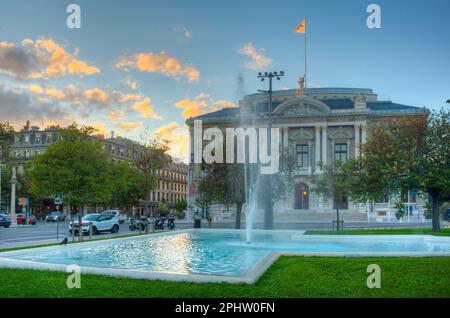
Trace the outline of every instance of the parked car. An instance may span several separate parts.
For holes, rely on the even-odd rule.
[[[118,219],[120,224],[124,224],[127,220],[128,218],[125,212],[121,210],[105,210],[107,211],[103,211],[101,214],[107,215],[111,215],[117,218]]]
[[[66,217],[62,212],[56,211],[52,211],[54,212],[50,212],[49,215],[46,216],[46,222],[64,222]]]
[[[5,214],[1,213],[3,214],[0,214],[0,226],[2,226],[6,228],[7,228],[11,225],[11,221],[9,216]]]
[[[118,219],[110,215],[96,214],[88,214],[82,218],[82,230],[83,234],[89,233],[89,227],[86,223],[92,222],[92,233],[95,235],[101,232],[107,231],[113,233],[117,233],[119,230],[119,223]],[[78,224],[79,224],[78,220],[74,220],[69,223],[69,231],[72,235],[72,230],[74,227],[75,234],[78,234]]]
[[[24,213],[21,213],[17,214],[17,223],[18,225],[22,224],[26,224],[26,214]],[[33,215],[29,215],[28,218],[28,224],[30,224],[35,225],[37,222],[36,217]]]

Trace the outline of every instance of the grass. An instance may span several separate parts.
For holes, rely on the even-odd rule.
[[[446,236],[450,236],[450,228],[443,229],[439,232],[432,232],[432,230],[428,228],[402,228],[400,229],[363,229],[347,230],[343,230],[338,232],[334,231],[310,230],[305,232],[305,235],[423,235]]]
[[[9,297],[173,297],[177,298],[192,297],[198,298],[211,297],[261,297],[274,298],[299,297],[450,297],[450,258],[347,258],[282,256],[254,285],[217,283],[202,284],[140,280],[93,275],[81,275],[81,289],[69,289],[65,286],[68,273],[44,271],[9,269],[0,269],[2,280],[0,287],[0,298]],[[381,268],[381,289],[370,289],[365,285],[368,276],[367,269],[368,264],[378,264]]]

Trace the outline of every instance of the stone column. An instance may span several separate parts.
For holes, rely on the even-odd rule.
[[[289,142],[289,138],[288,140],[289,136],[288,130],[289,128],[287,127],[283,127],[283,147],[285,152],[288,148]]]
[[[322,126],[322,161],[325,166],[327,163],[327,126],[323,125],[325,126]]]
[[[320,172],[320,163],[321,159],[320,154],[321,154],[320,147],[320,132],[321,128],[320,126],[316,126],[315,129],[315,170],[317,173]]]
[[[359,124],[355,124],[354,129],[355,127],[355,158],[358,158],[360,154],[360,126]]]
[[[17,223],[17,217],[15,212],[16,208],[16,184],[17,180],[16,175],[16,168],[14,167],[12,168],[11,187],[11,194],[10,213],[11,223],[14,225],[18,224]]]
[[[367,139],[367,126],[366,124],[362,124],[361,127],[361,145],[365,144]]]

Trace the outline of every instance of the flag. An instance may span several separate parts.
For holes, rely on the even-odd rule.
[[[295,31],[295,33],[306,33],[306,18],[304,18],[296,28]]]

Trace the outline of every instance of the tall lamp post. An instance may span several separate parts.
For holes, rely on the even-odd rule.
[[[262,90],[258,91],[266,93],[269,95],[268,111],[268,149],[271,149],[271,139],[272,117],[272,113],[273,109],[272,104],[272,96],[273,92],[272,85],[274,78],[278,80],[284,76],[284,71],[277,72],[276,71],[272,72],[265,72],[263,73],[259,72],[257,78],[260,78],[262,82],[267,78],[269,81],[269,90],[266,91]],[[274,225],[273,214],[273,204],[272,181],[272,175],[270,174],[266,177],[267,187],[267,193],[263,194],[266,199],[264,221],[264,227],[267,229],[273,229]]]

